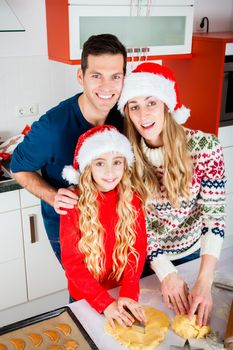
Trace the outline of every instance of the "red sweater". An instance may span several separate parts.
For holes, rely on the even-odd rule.
[[[145,261],[146,255],[146,236],[145,219],[140,200],[134,195],[132,203],[137,213],[135,220],[136,241],[134,246],[139,255],[138,268],[135,272],[135,258],[132,256],[124,271],[120,281],[109,281],[108,277],[112,271],[113,262],[112,257],[115,241],[115,228],[117,221],[116,207],[118,199],[118,191],[114,190],[99,195],[97,199],[99,204],[99,219],[105,230],[105,236],[104,241],[106,256],[106,272],[102,282],[97,281],[89,271],[86,266],[84,260],[84,255],[78,250],[78,242],[80,238],[80,232],[78,228],[79,213],[77,208],[68,210],[67,215],[61,215],[60,220],[60,236],[62,263],[68,280],[68,288],[72,297],[77,300],[84,299],[95,309],[100,313],[104,311],[106,307],[112,303],[115,299],[108,293],[108,289],[121,285],[120,289],[119,296],[131,298],[137,301],[139,294],[139,281]]]

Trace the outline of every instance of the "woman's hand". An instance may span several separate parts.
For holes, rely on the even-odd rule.
[[[214,273],[217,260],[216,257],[207,254],[201,255],[201,262],[197,279],[193,288],[188,298],[189,298],[190,309],[188,314],[190,319],[192,318],[195,313],[197,313],[197,322],[199,326],[207,325],[211,314],[212,308],[212,304],[211,285],[212,287]]]
[[[187,314],[189,311],[188,291],[188,287],[187,285],[183,280],[176,272],[171,272],[173,273],[170,273],[162,280],[161,285],[161,291],[163,296],[163,300],[165,304],[168,308],[173,308],[176,314]]]
[[[134,320],[132,316],[131,316],[129,312],[127,312],[127,308],[129,309],[134,317],[141,322],[142,322],[146,323],[147,321],[145,313],[143,306],[139,303],[130,298],[124,297],[120,297],[118,300],[118,307],[119,311],[123,314],[133,322]]]
[[[75,187],[71,186],[68,189],[64,188],[60,188],[57,192],[54,198],[54,210],[55,210],[57,214],[64,215],[68,214],[67,213],[67,211],[63,209],[71,209],[77,204],[78,196],[71,190]]]
[[[198,278],[193,288],[188,297],[190,306],[190,309],[188,315],[191,320],[195,313],[197,313],[197,324],[200,326],[207,325],[209,321],[212,309],[212,301],[211,288],[212,282],[205,278]]]
[[[104,314],[112,327],[115,328],[114,320],[118,322],[122,327],[131,326],[133,322],[133,317],[128,314],[129,313],[121,312],[118,307],[118,303],[115,301],[114,301],[104,310]]]

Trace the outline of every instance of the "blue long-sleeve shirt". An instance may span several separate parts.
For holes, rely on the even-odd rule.
[[[23,142],[18,145],[13,154],[10,167],[13,173],[24,171],[33,172],[40,170],[44,180],[56,188],[67,187],[68,183],[60,176],[65,165],[71,165],[73,162],[74,152],[78,137],[93,126],[83,117],[77,101],[80,94],[78,94],[60,103],[55,107],[46,112],[40,119],[32,124],[31,131],[25,137]],[[50,205],[42,201],[41,204],[43,218],[46,231],[51,242],[59,242],[59,216]],[[123,119],[120,113],[115,106],[110,112],[105,123],[116,126],[121,132],[123,129]]]

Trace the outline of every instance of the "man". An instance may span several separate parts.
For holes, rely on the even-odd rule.
[[[126,52],[125,48],[116,37],[110,34],[103,34],[90,37],[84,44],[81,60],[81,67],[78,71],[77,78],[83,89],[83,93],[71,97],[50,110],[32,125],[32,129],[25,138],[23,142],[19,144],[12,156],[11,169],[14,177],[19,184],[36,196],[41,199],[42,214],[46,231],[55,254],[60,262],[59,225],[59,214],[66,214],[66,208],[72,208],[77,202],[77,195],[65,188],[69,185],[61,176],[62,170],[66,164],[72,164],[75,147],[78,137],[92,127],[106,123],[115,126],[122,132],[123,126],[122,118],[115,105],[120,95],[126,70]],[[37,173],[40,169],[41,175]]]

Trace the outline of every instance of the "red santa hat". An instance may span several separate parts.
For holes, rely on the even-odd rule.
[[[134,97],[141,96],[154,96],[166,104],[169,110],[177,123],[181,124],[185,123],[190,115],[190,110],[181,104],[179,97],[177,82],[173,73],[170,69],[162,65],[150,62],[144,62],[136,67],[129,75],[125,77],[123,89],[120,98],[118,102],[118,108],[124,115],[124,108],[128,100]]]
[[[100,125],[102,126],[97,126],[90,129],[79,137],[75,150],[73,162],[73,166],[65,166],[63,170],[62,175],[63,179],[67,180],[71,184],[78,184],[79,180],[80,173],[82,173],[86,166],[90,164],[95,159],[103,154],[110,152],[114,152],[119,153],[126,158],[129,166],[133,165],[134,159],[134,155],[129,140],[122,134],[113,126],[107,125]]]

